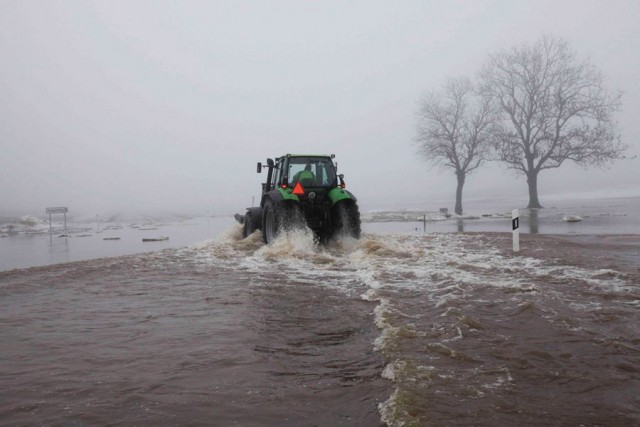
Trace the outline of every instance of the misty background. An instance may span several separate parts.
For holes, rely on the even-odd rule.
[[[628,156],[608,169],[584,169],[570,164],[539,174],[540,203],[553,198],[640,195],[640,115],[640,1],[352,1],[299,2],[295,1],[177,1],[0,1],[0,215],[44,214],[45,206],[69,206],[70,213],[99,214],[115,212],[152,213],[228,214],[243,211],[259,193],[264,176],[255,173],[255,162],[286,153],[334,153],[348,188],[356,194],[362,209],[421,208],[453,207],[456,179],[452,171],[431,167],[418,157],[414,143],[417,103],[426,90],[437,89],[451,76],[473,76],[489,54],[522,43],[532,43],[546,33],[565,38],[581,59],[588,57],[604,75],[607,89],[623,91],[623,111],[616,116]],[[507,171],[501,163],[489,163],[467,178],[463,199],[501,199],[527,204],[526,177]]]

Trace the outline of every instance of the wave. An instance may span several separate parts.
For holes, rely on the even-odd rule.
[[[241,226],[235,225],[219,239],[183,249],[182,256],[189,261],[237,268],[261,274],[281,274],[294,282],[336,288],[348,298],[357,298],[376,303],[372,320],[381,333],[372,343],[372,348],[382,354],[388,362],[380,375],[394,384],[391,397],[379,405],[381,421],[391,426],[429,423],[427,398],[441,398],[428,389],[433,383],[446,388],[456,381],[465,399],[474,399],[494,393],[513,384],[509,363],[487,352],[494,344],[510,349],[511,342],[503,335],[516,325],[551,325],[557,329],[574,333],[579,330],[566,319],[582,316],[605,319],[592,314],[602,308],[596,305],[603,294],[608,301],[619,300],[629,309],[638,308],[633,303],[638,301],[637,286],[624,275],[611,270],[592,270],[522,255],[514,256],[499,247],[503,243],[498,237],[459,234],[399,235],[364,234],[360,240],[335,240],[324,246],[316,243],[310,230],[302,230],[283,234],[271,245],[265,246],[259,231],[243,240]],[[537,363],[530,348],[521,361],[513,361],[524,365]],[[489,340],[482,346],[476,343],[478,339]],[[495,324],[498,315],[506,324]],[[508,328],[497,334],[497,328]]]
[[[18,219],[5,223],[0,226],[0,233],[14,234],[21,233],[41,233],[49,230],[49,226],[48,222],[36,217],[28,215],[26,215],[18,218]]]

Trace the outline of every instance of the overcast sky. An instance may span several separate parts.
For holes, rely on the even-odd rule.
[[[0,214],[44,214],[44,206],[69,206],[72,213],[104,213],[119,211],[230,213],[243,210],[260,191],[261,176],[255,173],[255,162],[289,152],[335,153],[341,172],[365,209],[401,207],[436,209],[444,203],[454,204],[455,177],[452,171],[432,168],[417,157],[414,139],[416,103],[426,91],[439,88],[448,78],[464,74],[472,77],[489,53],[539,39],[544,34],[564,37],[583,59],[587,57],[603,72],[609,88],[623,90],[623,111],[617,116],[624,144],[629,144],[628,158],[640,154],[640,1],[313,1],[22,1],[0,0]],[[575,194],[595,190],[640,194],[640,158],[621,160],[606,170],[569,167],[540,173],[540,201],[550,194]],[[484,167],[466,180],[464,199],[509,198],[527,200],[526,180],[497,164]]]

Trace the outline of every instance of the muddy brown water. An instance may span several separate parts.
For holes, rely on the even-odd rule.
[[[240,241],[236,229],[221,239],[181,249],[170,249],[155,253],[0,272],[0,425],[365,425],[640,425],[640,308],[638,236],[561,237],[523,236],[523,251],[515,256],[509,251],[510,234],[365,235],[360,241],[342,241],[318,248],[305,232],[284,237],[268,248],[262,245],[259,234]]]

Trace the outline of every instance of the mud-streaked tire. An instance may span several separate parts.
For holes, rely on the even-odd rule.
[[[291,230],[297,227],[303,222],[300,217],[299,208],[294,203],[288,202],[274,202],[270,199],[266,199],[263,211],[263,222],[262,227],[263,235],[263,239],[266,244],[272,243],[283,230]]]
[[[245,238],[252,234],[256,229],[255,225],[253,221],[253,218],[250,212],[247,212],[245,216],[243,230],[243,238]]]
[[[334,237],[342,237],[347,236],[359,239],[361,235],[361,224],[359,210],[357,205],[354,201],[348,200],[337,202],[333,209]]]
[[[279,224],[280,222],[276,210],[275,205],[273,201],[268,198],[265,202],[263,210],[263,239],[266,244],[272,243],[276,238],[279,233],[280,229]]]

